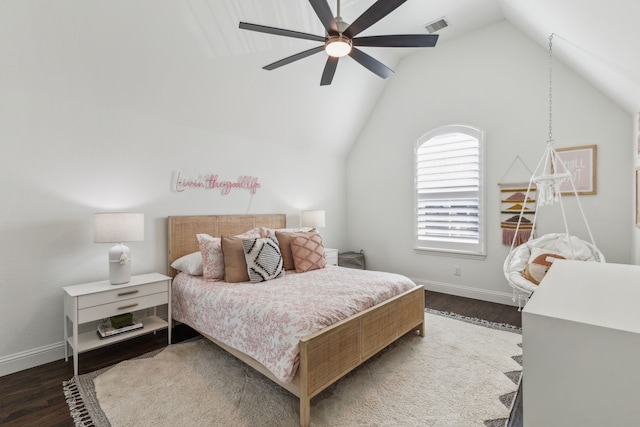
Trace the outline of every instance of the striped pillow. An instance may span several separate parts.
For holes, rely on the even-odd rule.
[[[245,239],[242,241],[250,282],[255,283],[271,280],[276,278],[283,277],[285,273],[280,248],[275,237],[263,237],[265,238]]]

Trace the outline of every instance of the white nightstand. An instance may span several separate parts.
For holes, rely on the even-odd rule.
[[[328,265],[338,266],[338,249],[326,248],[325,249],[325,253],[327,264]]]
[[[142,275],[132,276],[129,283],[118,285],[113,285],[107,280],[64,287],[64,315],[65,361],[68,361],[69,351],[69,345],[73,350],[74,375],[78,376],[78,354],[84,352],[152,332],[168,328],[168,344],[171,344],[171,278],[158,273],[151,273]],[[153,315],[135,320],[143,323],[143,328],[102,339],[98,335],[96,329],[79,334],[78,329],[79,325],[104,319],[120,314],[143,310],[153,307]],[[167,304],[168,316],[167,322],[156,315],[156,308]],[[71,327],[71,335],[69,335],[69,323]]]

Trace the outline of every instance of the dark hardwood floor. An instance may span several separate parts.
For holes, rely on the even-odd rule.
[[[425,307],[441,311],[450,312],[474,318],[484,319],[491,322],[508,324],[514,326],[521,327],[521,314],[516,307],[472,299],[454,296],[446,294],[426,291],[425,296]]]
[[[71,358],[68,362],[61,360],[5,376],[0,378],[0,425],[7,427],[23,427],[27,426],[50,427],[74,427],[62,390],[62,382],[70,379],[73,375],[73,364]],[[499,323],[504,323],[521,327],[521,316],[516,307],[509,306],[426,291],[426,307],[437,310],[446,311]],[[91,372],[162,347],[166,345],[166,331],[139,337],[106,347],[82,354],[79,359],[79,368],[80,374]],[[173,329],[173,343],[183,341],[196,335],[190,328],[181,325]],[[516,403],[509,427],[518,427],[522,425],[522,412],[521,403]]]

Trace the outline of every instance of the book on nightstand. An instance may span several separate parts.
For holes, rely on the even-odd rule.
[[[107,338],[116,335],[133,331],[139,329],[143,328],[143,323],[140,322],[127,325],[118,328],[114,328],[109,322],[104,322],[98,326],[97,334],[102,338]]]

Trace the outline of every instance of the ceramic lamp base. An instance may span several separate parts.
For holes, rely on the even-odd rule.
[[[110,249],[109,256],[109,276],[111,284],[116,285],[128,283],[131,277],[131,261],[129,248],[123,244],[119,244]]]

